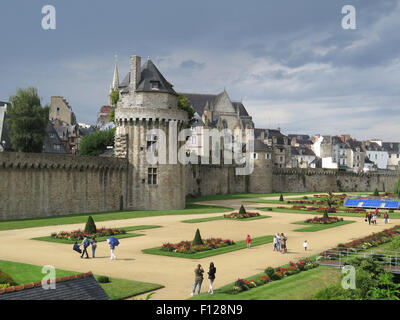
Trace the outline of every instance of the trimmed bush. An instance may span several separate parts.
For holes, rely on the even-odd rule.
[[[239,212],[240,215],[242,215],[246,214],[246,211],[243,205],[241,205]]]
[[[376,188],[373,194],[373,196],[378,197],[379,197],[379,192],[377,188]]]
[[[275,269],[271,267],[267,267],[269,268],[266,268],[264,272],[265,272],[266,275],[270,278],[272,278],[272,276],[275,272]]]
[[[279,201],[283,202],[284,201],[283,194],[281,194],[279,200]]]
[[[203,245],[203,241],[201,237],[199,229],[197,229],[196,232],[193,242],[193,245]]]
[[[281,280],[283,277],[283,275],[279,273],[275,272],[274,272],[270,278],[272,279],[270,280]]]
[[[0,270],[0,284],[7,284],[13,286],[17,284],[10,275],[7,274]]]
[[[97,279],[98,282],[101,283],[109,283],[111,282],[109,277],[107,276],[99,276]]]
[[[95,223],[91,215],[90,217],[89,215],[88,220],[86,224],[85,229],[84,231],[90,234],[95,234],[97,230],[96,227]]]

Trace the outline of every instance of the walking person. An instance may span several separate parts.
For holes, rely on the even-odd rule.
[[[280,252],[281,249],[280,244],[280,236],[278,232],[276,235],[276,244],[277,252]]]
[[[373,224],[376,225],[377,223],[377,214],[374,214],[372,218],[373,220]]]
[[[82,259],[85,253],[86,253],[86,259],[88,259],[89,258],[87,250],[88,246],[89,248],[90,243],[87,237],[85,236],[82,241],[81,245],[83,246],[83,251],[81,255],[81,257]]]
[[[273,251],[278,251],[277,242],[278,242],[277,235],[275,235],[273,239]]]
[[[112,259],[116,260],[117,258],[114,253],[115,246],[113,246],[115,245],[111,243],[110,245],[110,249],[111,253],[110,260],[114,260]]]
[[[94,259],[95,257],[95,253],[97,246],[97,242],[94,236],[91,241],[92,249],[92,255]]]
[[[209,284],[209,289],[208,293],[212,294],[214,293],[213,288],[213,283],[215,279],[216,269],[213,262],[211,262],[209,268],[208,274]]]
[[[250,235],[247,235],[246,239],[247,247],[248,248],[252,247],[251,246],[251,239]]]
[[[384,215],[384,221],[386,225],[389,221],[389,217],[388,212],[385,212]]]
[[[372,215],[371,213],[367,213],[367,217],[369,225],[371,225]]]
[[[195,275],[195,281],[192,293],[191,292],[191,296],[193,296],[195,292],[197,285],[198,287],[198,294],[200,294],[201,287],[203,280],[203,276],[204,270],[199,263],[197,267],[194,271]]]
[[[287,236],[286,238],[282,232],[280,236],[281,249],[281,253],[286,253],[287,251]]]
[[[306,239],[303,244],[303,246],[305,250],[306,251],[307,251],[308,245],[308,243]]]

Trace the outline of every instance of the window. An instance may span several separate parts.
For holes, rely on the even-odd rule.
[[[55,150],[61,150],[61,146],[58,144],[54,144],[53,146]]]
[[[148,184],[151,185],[151,184],[156,185],[157,183],[157,168],[148,168]]]
[[[267,160],[271,160],[271,155],[272,154],[268,153],[266,154],[265,155],[265,159]]]
[[[61,114],[60,113],[60,109],[61,108],[57,107],[56,112],[57,115]]]
[[[156,147],[157,137],[158,136],[152,135],[147,137],[147,149],[149,152],[153,152],[157,151]]]
[[[197,136],[196,135],[192,135],[191,140],[191,141],[193,145],[197,144]]]
[[[258,159],[258,154],[257,153],[253,153],[253,159]]]
[[[159,82],[157,81],[152,81],[151,84],[151,89],[154,90],[159,90]]]
[[[280,162],[283,162],[283,158],[284,157],[280,156]]]

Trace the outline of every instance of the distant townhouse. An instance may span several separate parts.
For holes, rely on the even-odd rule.
[[[272,148],[272,163],[274,167],[280,168],[291,167],[291,144],[289,137],[281,133],[280,128],[276,129],[258,129],[258,128],[254,130],[255,139],[260,140]]]
[[[76,123],[76,118],[74,112],[73,112],[71,107],[68,102],[64,97],[60,96],[53,96],[52,95],[50,104],[49,117],[50,121],[55,122],[60,122],[65,125],[75,125]]]
[[[375,164],[378,169],[387,169],[388,165],[389,157],[389,152],[382,147],[382,145],[376,142],[369,141],[365,141],[365,149],[367,156],[367,158]]]
[[[350,148],[350,152],[348,155],[348,166],[355,172],[362,172],[364,168],[364,162],[366,157],[366,153],[363,148],[363,143],[360,141],[351,138],[349,139],[343,136],[341,141],[345,141],[348,144]]]
[[[291,145],[295,147],[307,147],[311,149],[311,147],[313,143],[309,135],[295,134],[289,134],[288,136],[291,141]]]
[[[316,158],[317,158],[315,154],[310,148],[302,146],[303,147],[296,147],[292,146],[291,149],[291,154],[292,160],[291,158],[292,163],[291,167],[296,168],[310,168]]]
[[[399,147],[400,143],[398,142],[382,142],[382,149],[388,152],[388,160],[387,169],[392,170],[397,170],[399,166],[400,160],[400,149]]]

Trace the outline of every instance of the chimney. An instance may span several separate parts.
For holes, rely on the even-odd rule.
[[[263,142],[265,139],[265,132],[263,129],[260,134],[260,138]]]
[[[139,56],[131,56],[130,75],[130,87],[134,90],[136,90],[139,83],[140,83],[141,73],[141,57]]]

